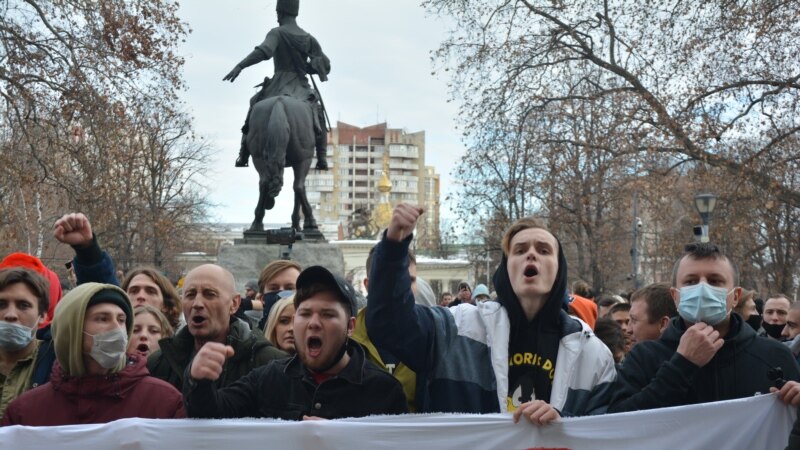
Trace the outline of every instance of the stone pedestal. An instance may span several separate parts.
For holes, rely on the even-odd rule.
[[[283,259],[282,255],[288,250],[288,245],[266,244],[266,237],[262,240],[246,236],[244,240],[237,240],[235,245],[220,248],[217,258],[217,264],[230,270],[236,278],[237,290],[243,292],[245,283],[251,279],[257,280],[262,269],[269,263],[275,260]],[[337,247],[323,241],[298,241],[292,245],[290,259],[299,263],[303,268],[315,265],[321,265],[336,273],[344,276],[345,265],[342,251]]]

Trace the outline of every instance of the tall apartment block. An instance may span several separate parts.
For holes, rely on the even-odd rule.
[[[343,232],[343,238],[355,238],[350,232],[354,223],[369,222],[370,233],[376,233],[387,225],[385,214],[376,214],[379,209],[384,209],[387,201],[393,206],[401,202],[410,202],[425,207],[426,212],[416,230],[416,246],[424,249],[435,249],[439,244],[439,176],[434,167],[425,166],[425,131],[407,133],[403,129],[388,128],[386,122],[361,128],[341,122],[333,129],[328,142],[328,172],[318,172],[313,169],[305,181],[308,198],[321,225],[337,224]],[[391,190],[386,192],[386,179],[381,182],[385,174],[391,184]],[[377,208],[383,202],[384,208]]]

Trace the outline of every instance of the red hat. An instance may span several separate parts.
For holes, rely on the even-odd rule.
[[[49,308],[44,320],[40,326],[42,328],[48,325],[52,319],[56,305],[62,296],[62,290],[59,278],[57,274],[45,266],[39,258],[25,253],[17,252],[9,255],[0,262],[0,269],[6,268],[19,267],[30,269],[42,275],[49,283]]]

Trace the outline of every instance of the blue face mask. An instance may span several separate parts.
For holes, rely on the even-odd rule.
[[[723,321],[728,314],[727,303],[727,297],[729,293],[726,289],[712,286],[704,282],[680,288],[680,300],[678,308],[679,315],[685,320],[692,323],[704,322],[709,325],[715,325]]]
[[[3,321],[0,321],[0,346],[3,350],[12,352],[21,350],[27,346],[34,338],[35,332],[35,328],[30,328],[20,324]]]

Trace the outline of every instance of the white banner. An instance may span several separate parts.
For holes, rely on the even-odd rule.
[[[510,414],[470,415],[445,414],[388,416],[329,421],[285,422],[262,419],[215,420],[156,420],[126,419],[107,424],[39,428],[19,426],[0,428],[0,448],[33,450],[144,449],[273,449],[396,449],[411,450],[434,449],[616,449],[784,449],[798,410],[786,406],[771,395],[722,402],[628,413],[566,419],[548,426],[538,427],[524,421],[513,425]]]

